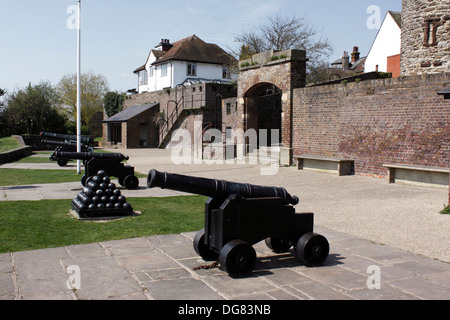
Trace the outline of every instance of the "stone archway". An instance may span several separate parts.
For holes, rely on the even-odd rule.
[[[264,82],[256,85],[248,90],[245,95],[247,120],[246,129],[256,129],[258,140],[258,147],[267,146],[267,147],[276,146],[280,146],[282,139],[282,90],[273,84]]]
[[[304,87],[306,83],[306,52],[302,50],[288,50],[279,52],[271,51],[253,55],[252,58],[239,62],[240,68],[238,83],[238,107],[241,111],[243,115],[243,123],[236,125],[246,130],[251,129],[268,128],[280,129],[281,150],[280,161],[283,164],[292,164],[293,148],[293,102],[293,89],[296,88]],[[264,103],[268,104],[267,110],[276,110],[274,119],[264,118],[260,118],[258,110],[260,109],[264,110]],[[264,92],[273,88],[275,93],[272,97]],[[280,120],[280,125],[274,124]],[[274,101],[269,102],[272,98]],[[262,101],[266,98],[266,102]],[[269,120],[273,120],[272,124]]]

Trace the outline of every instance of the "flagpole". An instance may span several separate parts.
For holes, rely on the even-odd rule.
[[[78,0],[77,36],[77,152],[81,152],[81,0]],[[77,174],[81,174],[81,160],[77,160]]]

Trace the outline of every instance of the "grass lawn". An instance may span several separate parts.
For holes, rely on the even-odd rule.
[[[102,223],[79,221],[68,213],[71,208],[71,200],[52,200],[32,201],[0,202],[0,253],[16,252],[46,248],[51,248],[79,244],[86,244],[96,242],[164,234],[174,234],[200,230],[204,225],[204,205],[207,198],[199,196],[181,196],[166,198],[127,198],[135,211],[141,211],[143,215]]]
[[[13,169],[0,169],[0,185],[5,186],[16,186],[21,185],[42,184],[53,183],[74,182],[81,181],[82,175],[78,175],[75,170],[47,170]]]
[[[15,149],[20,147],[20,146],[19,142],[15,139],[11,137],[7,137],[3,138],[0,138],[0,153],[3,152]]]
[[[53,152],[35,152],[38,154],[48,155],[48,157],[26,157],[14,163],[50,163],[54,164],[55,168],[54,170],[44,170],[22,169],[0,169],[0,185],[5,186],[12,186],[23,185],[40,184],[55,183],[74,182],[81,181],[81,178],[84,174],[84,167],[82,167],[82,174],[77,176],[76,170],[61,170],[57,163],[49,160],[50,156]],[[135,172],[137,178],[146,178],[148,175]],[[75,164],[77,161],[70,161],[69,164]],[[98,150],[95,152],[101,152],[104,150]]]

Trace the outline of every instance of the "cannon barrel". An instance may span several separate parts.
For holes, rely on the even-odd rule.
[[[299,201],[298,197],[290,195],[284,188],[259,186],[248,184],[232,182],[221,180],[203,178],[187,176],[162,172],[152,169],[149,173],[147,179],[147,184],[149,188],[156,187],[207,196],[213,198],[226,198],[234,194],[250,199],[255,198],[273,198],[271,197],[281,198],[285,204],[297,205]]]
[[[56,151],[52,156],[52,158],[57,159],[62,159],[85,160],[90,160],[94,158],[98,159],[107,160],[113,160],[122,161],[127,160],[130,158],[129,157],[119,153],[105,153],[83,152],[70,152]]]
[[[41,132],[41,134],[40,134],[42,138],[51,138],[61,140],[74,141],[76,142],[77,141],[77,137],[76,135],[72,135],[60,134],[55,133]],[[89,137],[82,136],[80,140],[82,144],[91,145],[93,144],[93,140]]]
[[[76,141],[68,140],[64,141],[46,140],[45,139],[40,141],[42,142],[40,143],[45,144],[57,146],[68,146],[75,147],[77,146],[77,142]]]

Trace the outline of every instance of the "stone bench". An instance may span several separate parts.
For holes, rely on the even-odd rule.
[[[388,179],[389,183],[395,183],[410,184],[432,186],[445,187],[449,187],[449,175],[450,171],[449,168],[435,167],[421,166],[415,165],[393,164],[385,164],[382,166],[388,169]]]
[[[314,171],[336,174],[340,176],[353,175],[354,173],[354,160],[350,159],[330,158],[326,157],[310,156],[296,156],[292,157],[297,161],[298,166],[298,170],[305,170],[303,169]]]

